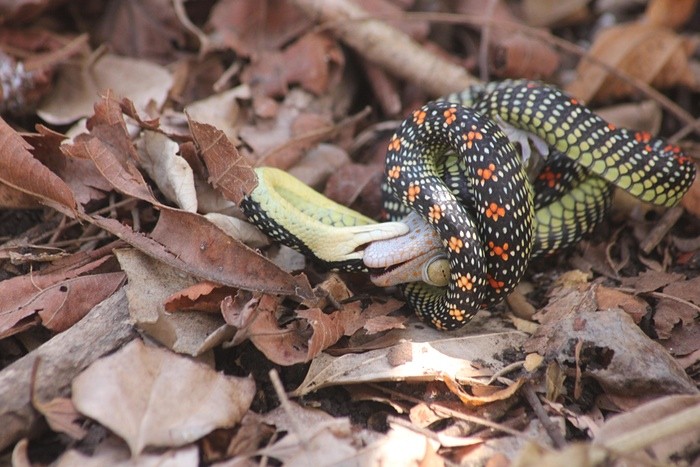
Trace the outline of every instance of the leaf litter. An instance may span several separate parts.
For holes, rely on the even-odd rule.
[[[28,425],[11,424],[0,438],[1,455],[21,466],[54,461],[58,465],[239,464],[271,460],[291,465],[350,463],[357,465],[400,464],[578,462],[586,465],[621,457],[647,462],[693,461],[698,435],[697,367],[700,360],[697,279],[697,210],[691,194],[683,203],[689,213],[650,244],[658,213],[632,201],[616,201],[617,216],[571,253],[535,264],[509,306],[481,312],[470,326],[455,333],[438,333],[408,316],[399,291],[375,288],[364,276],[328,274],[268,240],[244,221],[236,204],[256,186],[253,166],[270,165],[288,170],[339,202],[379,218],[382,149],[396,125],[389,121],[430,99],[476,82],[471,72],[493,77],[538,77],[557,83],[556,70],[566,67],[568,91],[590,102],[623,101],[628,107],[597,108],[616,124],[668,135],[676,131],[692,157],[695,106],[676,89],[700,90],[692,30],[697,1],[652,0],[645,11],[623,6],[602,13],[579,1],[555,8],[546,0],[523,1],[524,18],[507,3],[495,2],[490,11],[463,1],[452,10],[466,27],[449,26],[426,13],[406,22],[406,3],[333,1],[322,10],[306,0],[260,2],[220,0],[207,5],[151,0],[119,4],[112,12],[65,10],[88,28],[84,36],[69,36],[42,23],[49,1],[26,10],[27,1],[1,12],[6,23],[17,19],[46,28],[44,36],[21,28],[0,36],[7,49],[0,61],[22,86],[4,89],[1,99],[0,203],[8,210],[45,206],[31,230],[9,230],[0,246],[4,297],[0,318],[1,386],[21,367],[29,381],[56,370],[55,339],[68,340],[88,319],[104,319],[98,304],[124,290],[131,323],[142,336],[96,356],[87,370],[72,373],[72,389],[46,398],[33,390],[31,400],[16,400],[48,421],[48,431],[26,439]],[[109,340],[110,326],[98,327],[73,345]],[[582,51],[561,37],[593,44],[576,66],[570,53]],[[110,53],[88,47],[86,38],[112,45]],[[50,352],[45,364],[25,365],[38,352]],[[600,29],[603,13],[615,17],[619,24]],[[640,91],[649,99],[638,106]]]

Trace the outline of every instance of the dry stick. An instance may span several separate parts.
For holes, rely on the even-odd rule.
[[[559,430],[559,428],[549,417],[541,403],[534,389],[531,384],[526,382],[522,388],[525,397],[550,437],[556,448],[560,449],[566,445],[566,441]]]
[[[393,398],[401,399],[418,404],[424,404],[433,411],[443,413],[457,419],[461,420],[508,434],[520,438],[530,441],[537,442],[534,438],[528,435],[513,429],[505,425],[498,423],[479,417],[466,414],[434,402],[430,403],[423,400],[377,384],[370,384],[369,386],[381,392],[388,394]]]
[[[660,242],[681,217],[684,211],[683,207],[676,206],[666,211],[658,222],[647,235],[641,243],[640,248],[645,254],[649,254]]]
[[[32,406],[30,388],[34,363],[40,357],[41,365],[35,383],[36,396],[42,400],[50,400],[60,396],[64,397],[69,394],[72,381],[81,371],[101,356],[117,349],[137,336],[130,322],[124,288],[113,295],[94,307],[81,321],[66,331],[54,337],[0,372],[0,444],[0,451],[11,445],[34,430],[41,426],[41,416]]]
[[[437,96],[463,90],[479,81],[470,75],[463,68],[445,60],[426,49],[407,35],[380,20],[370,17],[365,10],[346,0],[293,0],[294,4],[305,11],[307,15],[321,23],[326,23],[339,38],[369,60],[379,65],[395,76],[413,82],[433,96]]]

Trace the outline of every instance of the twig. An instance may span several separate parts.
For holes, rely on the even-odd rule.
[[[306,432],[297,420],[281,381],[278,372],[274,369],[269,371],[269,376],[276,394],[284,411],[285,411],[292,427],[301,444],[305,447],[308,445],[308,439],[306,435]]]
[[[370,386],[393,397],[399,398],[411,402],[418,404],[426,404],[432,411],[443,413],[457,419],[472,423],[511,435],[516,437],[525,439],[529,441],[538,442],[535,439],[509,427],[486,419],[466,414],[444,406],[438,403],[427,403],[420,399],[372,383]]]
[[[546,412],[532,386],[528,381],[522,387],[524,396],[530,405],[551,439],[556,448],[560,449],[566,445],[566,441],[559,430],[559,427],[551,420]]]
[[[683,207],[675,206],[665,212],[659,221],[650,231],[640,244],[640,248],[645,254],[649,254],[654,249],[680,218],[684,211]]]

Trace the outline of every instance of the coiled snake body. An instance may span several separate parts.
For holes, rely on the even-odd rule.
[[[506,81],[477,86],[422,107],[405,120],[390,142],[386,158],[386,184],[390,193],[384,206],[397,217],[409,209],[419,214],[437,233],[450,265],[446,288],[419,282],[408,283],[403,293],[421,318],[438,329],[454,329],[463,325],[482,307],[501,301],[519,283],[531,257],[552,253],[579,240],[599,223],[608,207],[613,184],[646,202],[666,206],[677,204],[696,176],[694,163],[677,148],[647,134],[617,129],[558,89],[530,81]],[[272,188],[264,182],[241,205],[248,218],[271,236],[336,269],[362,270],[362,254],[356,251],[361,245],[406,233],[398,224],[379,224],[321,197],[308,202],[305,195],[275,197],[297,185],[282,176]],[[531,186],[517,151],[499,125],[534,134],[552,149],[546,164]],[[343,254],[329,253],[323,248],[316,248],[314,231],[335,222],[330,217],[341,218],[342,231],[359,232]],[[303,221],[289,219],[296,210],[305,214]],[[329,232],[319,234],[328,241]],[[261,178],[271,174],[259,171]]]

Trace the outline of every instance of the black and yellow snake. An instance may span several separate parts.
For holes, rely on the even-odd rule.
[[[677,148],[647,134],[616,128],[560,90],[535,82],[521,80],[484,84],[420,108],[404,121],[389,143],[385,171],[388,190],[385,206],[395,217],[409,210],[419,214],[437,234],[449,267],[442,288],[419,280],[408,284],[404,290],[406,298],[422,319],[438,329],[460,328],[481,308],[501,301],[519,283],[531,257],[551,253],[576,242],[599,223],[609,206],[612,186],[617,186],[644,201],[665,206],[677,204],[695,178],[695,164]],[[356,271],[365,269],[361,247],[407,233],[404,223],[375,224],[372,220],[323,197],[285,173],[272,169],[258,169],[260,185],[241,205],[248,218],[271,237],[311,257],[332,269]],[[529,133],[542,140],[551,150],[545,166],[531,185],[518,153],[501,126]],[[429,255],[420,262],[426,267],[433,263]],[[368,254],[364,262],[377,266]]]

